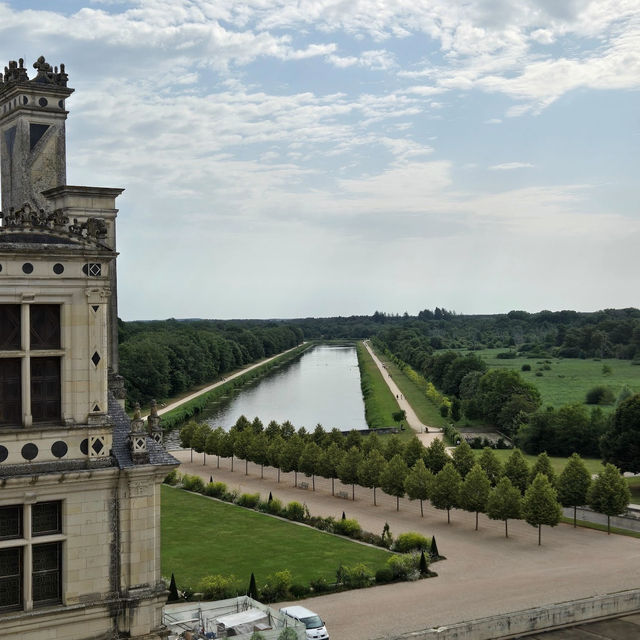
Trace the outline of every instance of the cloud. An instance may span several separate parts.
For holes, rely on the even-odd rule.
[[[502,163],[494,165],[489,167],[490,170],[512,170],[524,168],[532,168],[535,166],[531,163],[517,162],[508,162],[506,163]]]

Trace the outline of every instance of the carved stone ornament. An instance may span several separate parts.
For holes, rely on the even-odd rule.
[[[40,56],[33,66],[37,71],[37,75],[30,80],[22,58],[17,61],[10,61],[4,69],[4,74],[0,74],[0,85],[6,84],[27,83],[50,84],[63,87],[67,87],[68,77],[66,73],[64,64],[60,64],[60,70],[46,62],[44,56]]]
[[[91,217],[80,224],[76,217],[71,224],[68,218],[61,209],[50,212],[43,209],[38,209],[27,201],[17,210],[11,208],[8,214],[0,212],[0,217],[3,221],[0,232],[8,230],[46,230],[53,231],[74,237],[100,242],[107,236],[107,224],[103,218]]]

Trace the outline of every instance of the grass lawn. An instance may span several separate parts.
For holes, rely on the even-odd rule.
[[[488,349],[474,352],[482,357],[487,363],[490,369],[504,368],[517,370],[524,379],[534,384],[541,393],[543,405],[558,407],[568,404],[584,403],[587,391],[598,385],[610,387],[616,397],[625,385],[629,386],[633,393],[640,392],[640,366],[632,365],[629,360],[607,359],[600,360],[582,359],[529,358],[521,357],[513,359],[497,359],[497,354],[509,350],[504,349]],[[529,364],[532,371],[521,371],[522,364]],[[602,371],[604,365],[610,368],[611,374],[604,375]],[[601,407],[606,411],[611,411],[614,405]],[[535,374],[542,373],[541,377]],[[545,365],[550,368],[544,369]]]
[[[290,569],[294,583],[308,585],[311,580],[322,576],[330,582],[335,581],[335,572],[340,564],[349,565],[365,562],[374,572],[385,564],[391,553],[384,550],[371,547],[229,504],[223,503],[195,494],[163,486],[161,519],[162,529],[162,575],[167,577],[174,573],[180,589],[186,585],[195,587],[202,577],[215,574],[232,575],[248,584],[253,571],[259,585],[269,575],[284,569]]]
[[[583,458],[586,467],[591,474],[599,473],[602,469],[602,464],[601,460],[593,458]],[[560,474],[568,462],[568,458],[560,457],[555,457],[549,456],[551,464],[556,474]],[[493,450],[500,461],[504,464],[513,451],[504,449],[502,450]],[[532,467],[536,460],[537,456],[527,454],[523,452],[523,455],[526,460],[529,467]],[[476,457],[480,456],[482,450],[473,450]],[[640,484],[638,488],[640,491]]]
[[[391,374],[394,380],[422,423],[428,426],[441,427],[448,423],[449,419],[441,417],[439,409],[428,399],[423,391],[411,380],[392,362],[377,350],[373,349],[380,360],[386,365],[387,369]]]
[[[366,419],[370,428],[393,427],[400,426],[393,420],[392,413],[399,411],[399,406],[394,395],[390,390],[379,369],[362,343],[358,342],[356,346],[358,355],[361,378],[370,389],[368,396],[364,398]],[[404,439],[411,438],[413,431],[406,429],[398,435]]]
[[[630,478],[626,478],[628,484],[631,492],[631,502],[635,504],[640,504],[640,477],[634,477]]]

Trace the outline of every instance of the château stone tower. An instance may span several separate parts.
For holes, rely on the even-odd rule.
[[[31,78],[22,61],[9,63],[0,77],[0,150],[2,189],[0,245],[0,635],[6,640],[40,640],[43,636],[71,640],[131,638],[154,640],[167,637],[160,619],[165,590],[160,574],[160,482],[178,462],[162,449],[158,414],[146,429],[136,421],[134,430],[125,412],[122,379],[118,376],[116,246],[116,199],[123,189],[67,186],[65,144],[66,99],[72,94],[63,65],[53,69],[41,56],[34,65],[37,74]]]

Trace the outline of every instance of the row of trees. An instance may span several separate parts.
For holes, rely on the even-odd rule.
[[[534,526],[558,524],[561,504],[568,507],[576,507],[589,503],[597,511],[611,516],[623,512],[630,499],[628,487],[614,466],[608,465],[592,486],[590,475],[579,456],[574,454],[560,477],[556,477],[546,453],[540,454],[531,469],[519,450],[515,449],[503,466],[491,448],[485,448],[477,460],[468,443],[462,442],[449,458],[440,439],[434,440],[426,449],[416,436],[404,445],[394,436],[385,444],[374,434],[363,438],[354,430],[346,437],[338,432],[322,433],[319,425],[311,435],[302,429],[297,432],[290,423],[278,424],[272,421],[265,430],[257,417],[252,423],[242,416],[229,432],[194,423],[187,424],[180,432],[182,444],[204,454],[215,455],[219,457],[231,458],[231,471],[235,457],[244,460],[247,474],[249,461],[260,465],[262,478],[265,465],[277,468],[279,482],[281,471],[294,473],[294,482],[297,486],[299,472],[311,478],[314,491],[316,476],[332,479],[332,495],[335,478],[352,487],[352,498],[355,499],[355,484],[373,489],[373,502],[377,505],[376,490],[380,489],[396,498],[397,510],[401,496],[420,501],[422,515],[424,501],[430,500],[435,508],[447,510],[449,522],[451,508],[462,508],[476,513],[476,529],[480,512],[485,512],[491,518],[505,521],[505,534],[508,520],[523,518]]]
[[[300,344],[304,340],[301,329],[289,325],[260,323],[255,326],[240,326],[209,321],[184,321],[168,320],[163,321],[124,323],[120,321],[119,332],[120,371],[126,381],[129,401],[144,403],[153,398],[161,399],[176,395],[197,385],[211,381],[221,375],[265,357],[271,356]]]

